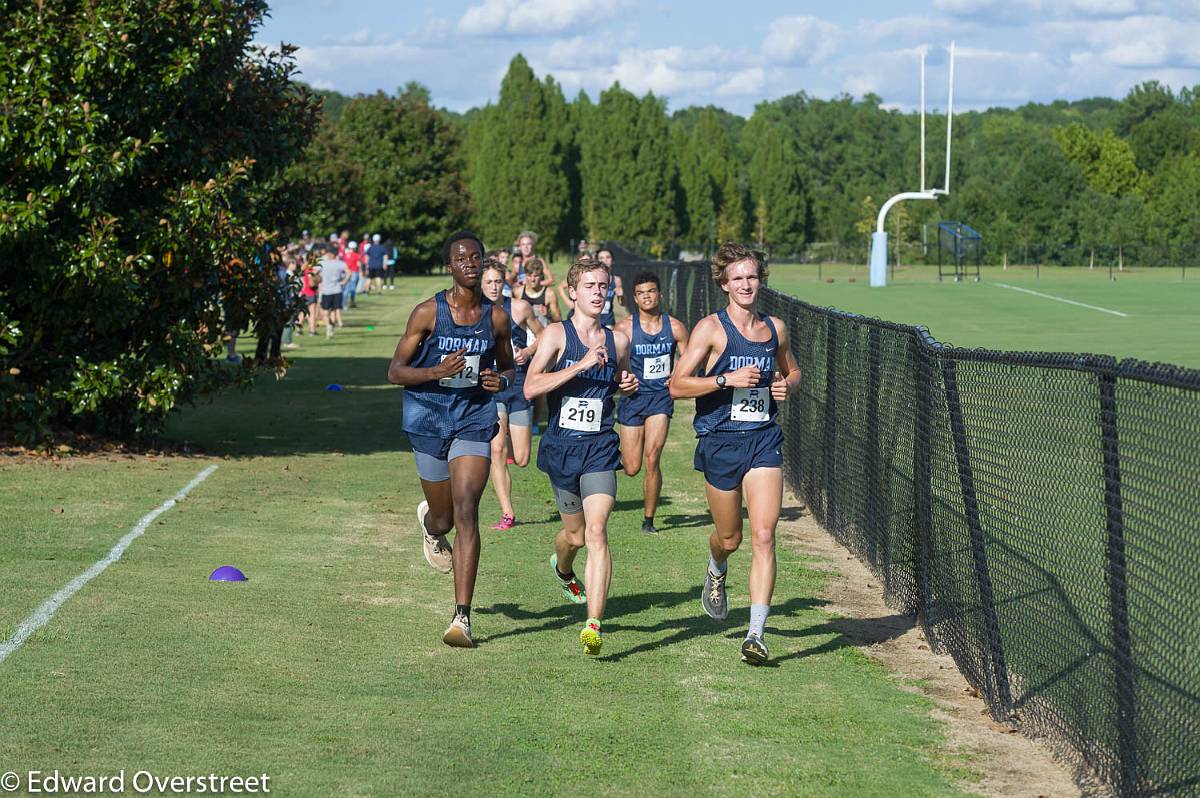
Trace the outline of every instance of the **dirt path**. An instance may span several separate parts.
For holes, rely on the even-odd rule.
[[[968,790],[989,797],[1058,798],[1069,796],[1106,796],[1112,794],[1083,776],[1084,789],[1074,780],[1074,768],[1058,761],[1046,743],[1023,736],[1014,729],[993,721],[983,699],[966,681],[949,655],[932,653],[913,617],[901,615],[885,604],[880,579],[821,528],[806,510],[779,525],[779,539],[786,545],[822,561],[830,578],[824,598],[830,602],[826,609],[845,620],[840,632],[869,657],[883,665],[901,688],[922,694],[937,704],[932,716],[945,727],[949,756],[969,756],[968,767],[983,776],[980,781],[962,785]],[[790,507],[803,507],[805,503],[790,494],[784,502]]]

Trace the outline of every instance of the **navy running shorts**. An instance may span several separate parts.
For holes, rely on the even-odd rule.
[[[449,479],[448,463],[457,457],[467,455],[480,456],[490,459],[490,442],[499,429],[498,424],[482,431],[465,431],[454,438],[446,438],[408,433],[409,440],[416,459],[418,474],[423,481],[440,482]]]
[[[783,438],[781,429],[777,423],[763,428],[746,431],[727,431],[711,432],[698,439],[694,460],[694,468],[703,473],[707,483],[721,490],[729,491],[738,488],[749,470],[761,467],[782,467],[783,462],[782,453]]]
[[[498,412],[506,412],[510,417],[530,408],[532,404],[525,398],[523,389],[524,385],[524,379],[518,380],[514,379],[507,389],[493,394]]]
[[[643,426],[646,418],[656,415],[665,415],[669,418],[673,416],[674,402],[667,390],[644,392],[640,390],[628,396],[622,397],[617,406],[617,422],[623,426]]]
[[[593,437],[579,439],[561,438],[554,436],[543,435],[538,448],[537,468],[546,473],[554,487],[581,496],[580,478],[586,474],[618,470],[621,466],[619,438],[615,431],[607,430]]]

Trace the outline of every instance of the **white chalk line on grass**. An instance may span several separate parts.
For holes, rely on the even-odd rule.
[[[119,559],[131,543],[143,534],[153,521],[186,497],[188,493],[210,476],[219,466],[213,464],[204,469],[174,496],[142,518],[133,529],[118,541],[108,554],[62,588],[23,621],[18,627],[14,635],[0,644],[0,664],[13,653],[34,633],[50,620],[58,608],[90,581]]]
[[[1129,314],[1122,312],[1055,296],[1048,294],[999,282],[991,283],[999,287],[1021,292],[1048,299],[1122,317],[1129,317]]]

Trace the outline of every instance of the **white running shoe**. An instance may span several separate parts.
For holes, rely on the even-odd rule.
[[[428,501],[422,500],[417,509],[417,516],[420,530],[423,537],[423,551],[425,559],[431,568],[442,573],[449,573],[453,570],[452,555],[452,547],[444,536],[435,536],[429,533],[424,522],[429,510]]]

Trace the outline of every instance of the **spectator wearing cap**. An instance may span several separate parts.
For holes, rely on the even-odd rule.
[[[351,240],[346,242],[346,247],[341,255],[341,259],[345,264],[349,273],[349,279],[345,285],[343,299],[343,307],[356,308],[356,293],[360,278],[360,259],[357,242]]]

